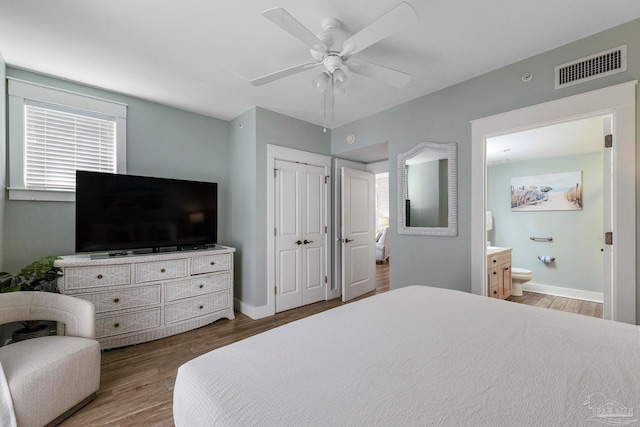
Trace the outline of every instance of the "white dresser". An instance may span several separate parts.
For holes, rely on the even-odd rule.
[[[234,248],[218,246],[212,249],[123,256],[91,258],[88,254],[64,256],[54,264],[63,270],[63,276],[58,279],[58,286],[61,293],[92,301],[96,308],[96,335],[102,349],[106,349],[141,343],[173,335],[203,326],[222,318],[233,319],[233,258]]]

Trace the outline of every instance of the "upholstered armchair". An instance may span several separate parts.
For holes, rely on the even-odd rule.
[[[0,294],[0,324],[30,320],[55,321],[64,324],[65,335],[41,337],[13,343],[0,348],[0,425],[23,427],[54,426],[94,398],[99,387],[101,354],[99,344],[95,339],[95,308],[91,302],[65,295],[36,291],[30,292],[13,292]]]
[[[389,227],[385,226],[377,240],[376,245],[376,262],[382,263],[383,262],[388,261],[389,255],[389,248],[388,231]]]

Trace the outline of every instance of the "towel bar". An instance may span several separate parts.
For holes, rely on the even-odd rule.
[[[553,241],[553,237],[539,237],[531,236],[530,239],[534,241],[546,241],[550,242]]]

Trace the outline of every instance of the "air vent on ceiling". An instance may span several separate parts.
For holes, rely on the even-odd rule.
[[[627,67],[627,45],[618,47],[567,63],[555,67],[555,89],[557,89],[591,80],[613,74],[626,71]]]

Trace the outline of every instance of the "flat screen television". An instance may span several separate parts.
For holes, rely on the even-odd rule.
[[[76,252],[122,251],[140,249],[156,252],[165,249],[186,249],[212,245],[217,242],[217,183],[204,182],[82,171],[76,171]]]

